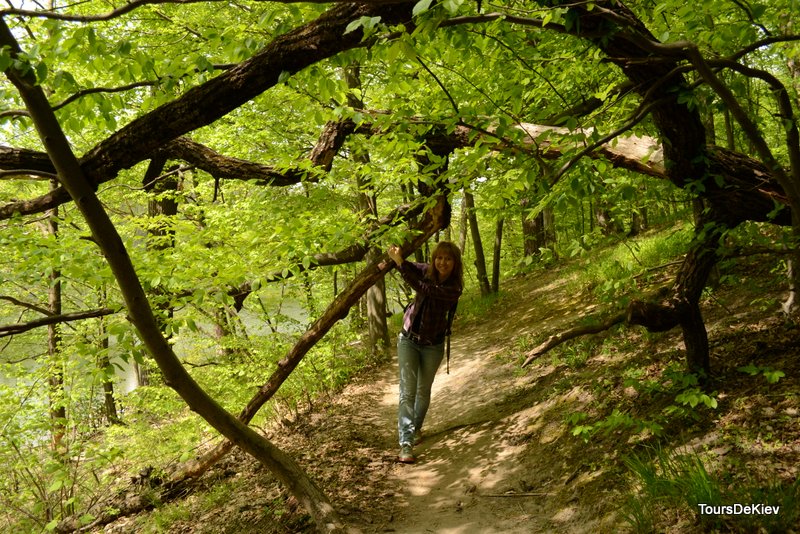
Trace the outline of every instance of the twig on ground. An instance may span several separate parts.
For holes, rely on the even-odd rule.
[[[550,492],[521,492],[519,493],[514,493],[492,494],[481,494],[478,496],[495,498],[516,497],[537,497],[550,495]]]

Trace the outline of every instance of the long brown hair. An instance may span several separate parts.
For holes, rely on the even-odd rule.
[[[435,261],[438,255],[448,255],[452,257],[454,261],[454,266],[450,277],[455,277],[460,287],[463,287],[463,266],[461,252],[457,245],[448,241],[440,241],[435,246],[431,254],[430,266],[427,270],[426,277],[436,282],[440,282],[438,272],[435,268]]]

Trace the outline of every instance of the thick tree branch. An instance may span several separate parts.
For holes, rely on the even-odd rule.
[[[339,151],[349,135],[355,131],[355,124],[351,121],[339,121],[326,124],[317,143],[307,157],[313,168],[302,167],[282,169],[222,155],[185,137],[178,138],[167,145],[161,152],[170,159],[181,159],[210,174],[215,178],[251,180],[258,185],[285,186],[295,184],[304,180],[314,182],[319,180],[320,175],[330,170],[334,157]]]
[[[615,315],[595,321],[591,323],[574,327],[560,333],[552,335],[545,341],[528,353],[526,360],[522,363],[521,367],[526,367],[538,358],[557,346],[565,342],[581,336],[599,333],[607,330],[618,324],[623,323],[626,319],[626,312],[620,312]]]
[[[350,134],[356,130],[355,124],[348,120],[326,123],[317,143],[308,155],[312,168],[301,167],[282,169],[220,154],[209,148],[184,137],[179,138],[169,143],[157,153],[169,158],[182,160],[208,173],[216,179],[226,179],[249,180],[258,185],[283,186],[293,185],[302,181],[317,181],[322,173],[330,170],[335,156]],[[0,178],[7,173],[15,176],[19,174],[54,177],[55,169],[45,154],[36,151],[0,146],[0,169],[10,169],[0,171]],[[8,218],[16,212],[25,214],[40,212],[70,200],[61,187],[31,201],[20,201],[0,207],[0,218]]]
[[[136,119],[99,144],[80,160],[82,171],[95,187],[116,177],[118,173],[146,159],[173,140],[201,127],[212,123],[272,87],[287,74],[293,74],[312,64],[341,52],[366,45],[361,30],[345,32],[351,22],[363,16],[379,16],[385,24],[403,23],[411,27],[411,10],[415,2],[382,4],[342,4],[334,6],[315,20],[278,37],[258,53],[214,78],[189,90],[181,96]],[[8,218],[17,213],[24,215],[51,208],[68,199],[62,190],[58,190],[45,197],[0,206],[0,219]]]

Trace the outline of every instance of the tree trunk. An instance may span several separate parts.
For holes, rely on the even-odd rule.
[[[178,180],[174,175],[162,176],[167,162],[166,157],[159,156],[151,159],[142,180],[143,189],[149,194],[148,203],[148,215],[150,219],[147,229],[148,234],[147,247],[154,250],[165,250],[174,246],[174,231],[171,227],[171,219],[166,219],[176,216],[178,211],[177,203],[172,194],[178,190]],[[174,316],[174,310],[159,288],[153,288],[152,292],[160,297],[155,299],[156,315],[162,332],[166,332],[165,323]],[[146,364],[142,366],[137,362],[133,362],[138,386],[147,386],[151,384],[153,379],[151,366]]]
[[[491,289],[493,293],[499,293],[499,286],[501,263],[501,251],[503,231],[504,220],[502,217],[497,220],[496,225],[495,237],[493,251],[493,264]]]
[[[114,387],[110,371],[111,366],[109,356],[109,338],[105,326],[105,319],[100,319],[101,356],[97,359],[97,365],[103,377],[104,412],[107,423],[116,424],[120,422],[118,414],[114,391]]]
[[[66,429],[66,412],[64,384],[64,365],[60,347],[61,341],[60,325],[51,323],[48,327],[48,342],[49,370],[48,377],[51,427],[51,445],[53,450],[57,452],[61,451]],[[52,315],[62,315],[62,298],[61,273],[59,268],[54,265],[49,278],[48,303],[48,309]],[[58,208],[53,208],[48,214],[46,225],[46,234],[58,240],[59,227],[58,222]],[[51,191],[56,188],[57,182],[51,180]]]
[[[233,355],[233,350],[226,343],[228,338],[231,334],[231,328],[228,313],[228,308],[224,305],[219,305],[213,313],[213,331],[217,344],[217,355],[224,361],[228,361]]]
[[[537,213],[532,219],[527,210],[531,202],[530,198],[526,197],[520,200],[520,205],[522,208],[522,214],[521,219],[523,242],[523,252],[525,257],[536,256],[540,254],[540,250],[545,247],[545,241],[543,229],[543,220],[544,216],[542,212]]]
[[[603,235],[614,235],[620,233],[621,229],[619,223],[613,219],[609,204],[599,198],[594,206],[594,213],[593,215],[595,222],[600,229]]]
[[[371,287],[366,291],[367,315],[369,330],[369,348],[370,352],[373,356],[377,356],[383,353],[390,345],[389,333],[387,321],[387,309],[386,302],[385,281],[382,277]],[[373,249],[367,255],[366,260],[368,265],[373,264],[379,259],[382,254],[378,251]]]
[[[545,247],[552,248],[554,258],[558,258],[557,247],[556,249],[557,242],[555,216],[555,213],[552,207],[547,206],[542,210],[543,218],[542,220],[543,224],[543,230],[545,242]]]
[[[635,208],[632,210],[631,221],[631,227],[627,237],[634,237],[640,235],[646,228],[646,221],[645,217],[644,208]]]
[[[787,295],[782,305],[782,310],[786,316],[800,323],[800,297],[798,297],[800,290],[800,250],[796,250],[788,255],[787,266],[787,275],[789,286]],[[792,212],[793,230],[793,234],[800,237],[800,215],[794,211]]]
[[[491,294],[491,286],[488,278],[484,250],[482,245],[474,203],[474,198],[471,192],[464,188],[464,198],[470,230],[473,242],[475,253],[475,264],[477,272],[477,277],[482,297]]]
[[[466,249],[468,232],[468,214],[466,198],[464,196],[461,203],[459,222],[459,241],[458,245],[464,257],[466,253]]]
[[[636,300],[629,305],[628,323],[645,326],[649,331],[665,331],[679,325],[682,329],[686,351],[686,363],[690,371],[706,376],[710,374],[709,350],[707,333],[699,306],[699,301],[709,276],[718,260],[718,249],[721,237],[727,227],[720,223],[705,224],[705,221],[713,221],[714,212],[710,211],[711,217],[702,219],[696,228],[695,239],[686,256],[678,274],[672,296],[664,303],[644,303]]]
[[[382,278],[366,291],[366,314],[369,338],[369,350],[371,355],[376,356],[383,353],[390,344],[387,320],[387,312],[385,286],[385,282]],[[378,217],[377,202],[377,195],[372,184],[359,173],[356,177],[359,192],[358,197],[359,208],[366,219],[376,221]],[[352,90],[363,91],[360,74],[360,66],[355,62],[344,69],[344,75],[349,91],[347,95],[348,105],[356,110],[365,108],[362,97],[357,94]],[[369,163],[369,153],[365,150],[359,150],[353,152],[353,160],[364,164]],[[373,263],[383,254],[378,249],[371,249],[366,255],[365,260],[368,265]],[[374,222],[370,227],[374,229]]]

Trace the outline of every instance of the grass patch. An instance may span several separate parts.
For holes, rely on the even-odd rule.
[[[647,234],[636,239],[622,242],[611,246],[591,249],[591,258],[578,262],[574,266],[575,277],[571,282],[570,290],[577,291],[589,287],[603,300],[611,300],[637,289],[637,285],[649,278],[657,278],[661,267],[665,266],[684,253],[692,237],[691,226],[683,224],[671,230]]]
[[[790,531],[800,518],[800,480],[790,484],[773,483],[761,484],[747,477],[742,481],[726,485],[708,471],[700,455],[696,453],[683,454],[656,446],[625,458],[624,462],[632,475],[634,487],[623,509],[623,516],[628,524],[637,532],[661,532],[665,526],[673,523],[676,514],[701,527],[704,531],[717,530],[736,532],[758,532],[781,533]],[[755,513],[746,513],[746,506]]]

